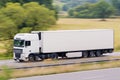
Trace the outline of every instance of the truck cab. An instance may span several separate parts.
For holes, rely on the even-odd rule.
[[[13,49],[14,55],[14,60],[19,61],[23,61],[21,60],[26,61],[28,61],[28,56],[29,58],[30,54],[34,54],[39,53],[39,49],[41,46],[40,47],[40,42],[38,34],[24,33],[19,33],[21,34],[16,34],[14,38],[14,45]]]

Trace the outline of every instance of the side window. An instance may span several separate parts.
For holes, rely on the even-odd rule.
[[[25,44],[25,46],[30,46],[31,45],[31,41],[26,41]]]

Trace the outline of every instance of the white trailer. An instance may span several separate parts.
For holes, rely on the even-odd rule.
[[[20,60],[20,61],[24,60],[28,60],[33,61],[38,59],[42,59],[50,58],[55,59],[59,57],[66,58],[66,53],[75,52],[82,52],[82,57],[98,57],[102,55],[104,53],[112,53],[114,49],[114,35],[113,30],[109,29],[98,29],[94,30],[68,30],[50,31],[33,31],[30,33],[21,33],[17,34],[14,38],[14,60]]]

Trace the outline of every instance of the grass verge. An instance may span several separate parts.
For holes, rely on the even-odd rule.
[[[7,60],[12,59],[12,57],[0,57],[0,60]]]
[[[3,69],[0,73],[0,80],[9,80],[11,77],[12,70],[7,67],[8,66],[3,66],[2,69]]]
[[[14,57],[8,57],[3,54],[0,54],[0,60],[4,60],[11,59]]]
[[[23,69],[19,70],[14,70],[14,72],[12,74],[12,78],[24,77],[33,76],[47,75],[54,74],[63,73],[74,72],[78,71],[93,70],[100,69],[111,68],[120,67],[120,61],[113,61],[111,62],[103,62],[91,63],[83,64],[69,65],[63,66],[49,67],[45,67],[37,68],[27,69],[23,70],[25,69],[21,70]]]

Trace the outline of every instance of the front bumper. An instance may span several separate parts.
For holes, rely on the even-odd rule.
[[[14,60],[17,61],[19,60],[28,61],[28,57],[24,54],[22,53],[20,54],[14,53]]]

